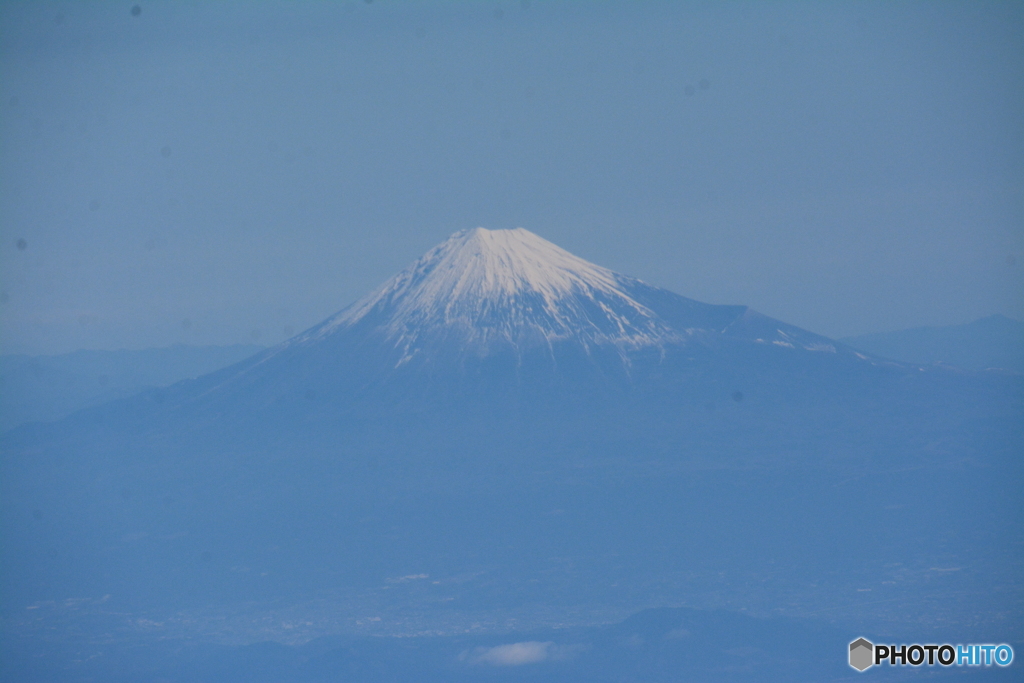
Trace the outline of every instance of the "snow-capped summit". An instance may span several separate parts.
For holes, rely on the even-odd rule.
[[[397,369],[416,358],[513,356],[522,359],[528,352],[552,358],[569,353],[591,358],[597,349],[605,359],[617,358],[628,367],[633,352],[683,347],[692,342],[714,347],[724,338],[797,350],[837,352],[833,341],[756,313],[747,307],[704,304],[585,261],[525,229],[493,230],[478,228],[455,233],[367,296],[295,338],[268,352],[268,356],[315,347],[336,348],[338,343],[353,344]]]
[[[679,334],[647,306],[635,299],[627,290],[639,282],[590,263],[524,229],[496,230],[476,229],[457,232],[372,293],[308,332],[303,341],[313,341],[363,323],[371,325],[403,351],[403,359],[409,359],[424,339],[441,335],[477,346],[500,344],[521,347],[574,339],[587,346],[610,344],[625,350],[680,340]]]

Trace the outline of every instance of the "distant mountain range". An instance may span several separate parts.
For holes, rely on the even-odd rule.
[[[175,345],[170,347],[139,350],[96,351],[82,350],[60,355],[36,356],[11,354],[0,356],[0,432],[27,422],[56,420],[80,409],[136,394],[147,388],[166,386],[190,377],[203,375],[239,361],[265,348],[257,345],[209,346]]]
[[[941,364],[973,370],[1004,369],[1024,373],[1024,323],[1001,315],[992,315],[967,324],[939,327],[921,327],[900,331],[853,336],[840,339],[844,344],[867,353],[904,362],[925,365]]]
[[[650,607],[682,606],[788,616],[826,615],[854,638],[863,623],[890,633],[924,624],[1024,635],[1015,601],[1023,592],[1015,553],[1024,539],[1019,513],[1022,474],[1024,378],[1014,373],[961,371],[889,360],[737,306],[706,305],[589,263],[526,231],[476,230],[457,233],[373,292],[310,330],[222,369],[83,410],[56,422],[25,424],[0,436],[0,519],[4,536],[0,625],[14,634],[76,634],[75,658],[106,650],[112,633],[130,643],[155,637],[166,642],[292,642],[374,628],[377,635],[502,633],[502,642],[548,642],[513,634],[571,623],[595,626]],[[387,647],[379,652],[366,680],[387,680]],[[601,656],[579,655],[579,677],[601,670]],[[765,680],[756,666],[736,662],[736,680]],[[661,634],[656,657],[686,657]],[[763,635],[750,635],[735,648],[763,648]],[[444,641],[437,666],[458,666]],[[491,643],[464,648],[483,661]],[[644,669],[607,666],[626,677]],[[409,638],[401,648],[435,647]],[[607,637],[642,646],[627,633]],[[789,628],[774,620],[765,632]]]

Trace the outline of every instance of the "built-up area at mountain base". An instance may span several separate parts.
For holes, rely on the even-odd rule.
[[[686,676],[718,680],[839,680],[857,674],[846,665],[846,645],[861,635],[875,642],[1021,642],[1022,375],[1003,369],[977,370],[890,360],[737,306],[703,304],[581,260],[526,230],[459,232],[367,296],[294,338],[217,371],[81,410],[57,421],[26,423],[3,434],[0,509],[5,533],[2,596],[5,677],[14,680],[480,680],[685,680]]]

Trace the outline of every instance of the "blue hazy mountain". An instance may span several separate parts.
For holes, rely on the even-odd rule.
[[[974,370],[996,368],[1024,372],[1024,323],[1001,315],[992,315],[967,324],[939,327],[922,327],[893,332],[870,334],[844,338],[840,340],[849,346],[874,355],[922,365],[944,364]]]
[[[402,637],[400,647],[427,648],[444,667],[462,667],[444,639],[467,633],[501,635],[502,643],[563,641],[530,633],[611,623],[648,607],[686,606],[774,617],[735,648],[762,648],[762,637],[790,628],[779,614],[831,623],[851,640],[864,633],[966,634],[1008,641],[1022,637],[1020,600],[1022,378],[1006,373],[975,373],[886,361],[739,306],[706,305],[588,263],[528,232],[476,230],[456,234],[366,297],[292,339],[213,373],[78,412],[56,423],[23,425],[2,437],[3,626],[27,653],[62,633],[79,660],[119,642],[300,643],[342,634]],[[360,663],[366,680],[392,680],[388,640],[374,661]],[[770,680],[753,665],[730,669],[741,680]],[[670,639],[659,644],[661,658],[687,657]],[[163,677],[181,662],[167,654]]]
[[[0,356],[0,432],[27,422],[56,420],[80,409],[132,395],[145,389],[166,386],[187,378],[200,376],[237,362],[265,348],[257,345],[203,346],[174,345],[170,347],[138,350],[116,350],[112,351],[82,350],[60,355],[38,356],[11,354]]]

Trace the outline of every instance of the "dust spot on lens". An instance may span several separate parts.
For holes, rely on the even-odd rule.
[[[9,301],[9,297],[8,293],[4,291],[5,292],[0,292],[0,303],[6,303]]]
[[[1017,262],[1015,256],[1011,254],[1012,255],[1007,255],[1006,260],[1007,265],[1011,267],[1015,266]]]
[[[501,20],[504,16],[504,11],[500,8],[496,8],[493,12],[493,17],[494,15],[495,19]]]
[[[705,410],[709,412],[714,412],[715,408],[716,407],[714,403],[709,401],[705,403]]]
[[[11,97],[9,100],[9,106],[14,107],[16,107],[19,103],[19,98],[17,97]]]
[[[32,517],[36,520],[40,520],[43,518],[43,514],[41,510],[37,509],[35,509],[32,513]]]
[[[415,37],[423,39],[426,35],[426,30],[421,27],[416,29],[415,33]]]
[[[102,386],[106,386],[109,382],[109,376],[105,374],[100,374],[97,379],[98,383]]]
[[[141,9],[140,5],[134,5],[131,9],[131,15],[134,17],[138,17],[141,13]]]
[[[261,335],[261,331],[259,329],[255,329],[250,332],[250,336],[253,341],[257,341],[260,339]]]
[[[189,318],[185,318],[180,323],[183,330],[188,330],[191,328],[192,324],[191,320]]]
[[[503,128],[500,132],[500,138],[504,140],[508,140],[512,137],[511,131],[507,128]]]
[[[701,79],[698,85],[701,90],[708,90],[710,86],[709,80],[705,79]]]
[[[744,401],[744,396],[743,392],[739,391],[732,392],[732,399],[738,403]]]
[[[530,0],[520,0],[520,7],[524,10],[525,10],[529,9],[530,5]]]
[[[89,210],[92,211],[97,211],[100,207],[100,203],[96,200],[92,200],[89,204]]]
[[[202,561],[207,562],[211,561],[212,557],[212,554],[208,551],[204,551],[201,553],[201,557]]]
[[[19,238],[16,242],[16,246],[18,250],[23,251],[27,248],[27,241],[23,238]]]
[[[688,98],[689,97],[693,96],[695,93],[695,88],[691,85],[686,85],[684,89],[685,94]]]
[[[165,158],[169,158],[171,155],[171,147],[169,146],[165,146],[160,149],[161,155]]]
[[[165,507],[170,507],[174,502],[174,498],[168,495],[162,498],[162,502]]]
[[[306,399],[311,401],[316,399],[316,393],[313,389],[309,389],[305,391],[304,395]]]
[[[62,25],[64,22],[65,16],[61,13],[59,13],[55,15],[53,20],[55,25]]]
[[[121,497],[125,500],[129,500],[132,496],[132,492],[129,488],[125,487],[120,491]]]

